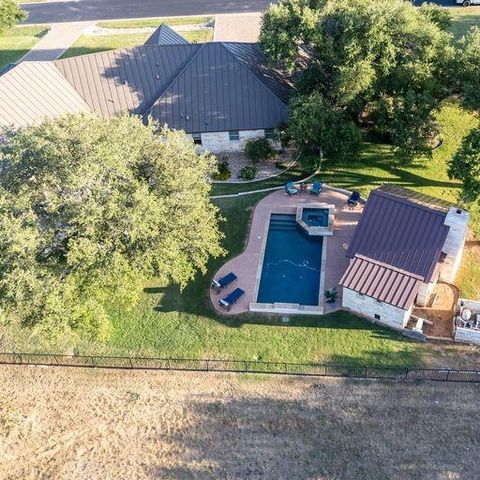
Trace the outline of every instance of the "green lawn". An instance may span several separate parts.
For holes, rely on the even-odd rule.
[[[281,323],[279,318],[262,315],[246,314],[232,318],[218,315],[212,309],[207,295],[210,278],[226,259],[218,259],[210,261],[208,274],[197,278],[182,292],[175,286],[151,283],[134,309],[126,311],[112,307],[111,314],[113,325],[111,338],[104,344],[64,335],[53,341],[50,336],[11,326],[2,327],[3,338],[2,347],[4,351],[52,351],[57,352],[126,355],[145,355],[171,357],[244,359],[253,360],[299,362],[324,361],[360,364],[405,365],[423,364],[428,365],[459,365],[467,362],[458,352],[459,347],[437,350],[431,344],[420,344],[408,341],[392,330],[373,325],[365,320],[345,312],[316,317],[290,317],[290,324],[286,326]],[[253,207],[265,194],[254,194],[244,197],[216,201],[225,220],[223,227],[226,234],[225,245],[232,257],[243,250]]]
[[[25,27],[16,26],[0,34],[0,68],[10,63],[14,63],[27,53],[40,39],[44,35],[45,35],[49,28],[45,26],[38,25]]]
[[[232,358],[256,360],[311,361],[322,360],[404,365],[419,363],[422,352],[416,344],[405,340],[391,330],[373,326],[368,322],[345,312],[324,317],[292,319],[291,326],[281,326],[279,320],[247,314],[233,318],[218,316],[211,308],[207,295],[210,277],[225,259],[219,259],[210,262],[209,275],[197,278],[182,292],[174,286],[150,284],[139,303],[131,312],[112,308],[113,334],[108,343],[101,345],[81,339],[62,338],[53,344],[44,336],[29,336],[27,330],[21,331],[8,327],[4,329],[3,349],[73,351],[80,353],[98,353],[196,357]],[[253,207],[264,196],[258,194],[238,199],[225,199],[217,202],[226,220],[224,227],[226,234],[225,245],[232,255],[240,253],[243,248]],[[72,343],[74,348],[67,348]]]
[[[351,190],[357,190],[366,196],[370,190],[385,183],[393,183],[453,202],[457,202],[461,184],[448,178],[447,171],[447,165],[460,144],[463,137],[478,123],[478,119],[473,115],[463,110],[454,102],[447,102],[438,115],[438,119],[444,141],[443,145],[434,152],[432,159],[419,159],[408,165],[402,164],[391,146],[371,141],[364,143],[359,155],[342,163],[336,161],[326,162],[325,170],[321,175],[322,180],[327,183]],[[473,216],[470,225],[476,237],[480,239],[480,212],[477,204],[467,206]]]
[[[98,35],[83,35],[63,54],[61,58],[65,58],[103,51],[136,46],[143,44],[152,33],[136,33],[134,34],[115,34],[102,36]],[[191,42],[198,43],[211,41],[214,32],[210,29],[204,29],[195,31],[181,32],[182,36]]]
[[[105,21],[97,23],[97,27],[108,28],[127,28],[158,27],[162,22],[171,26],[205,24],[212,21],[215,17],[205,16],[200,16],[198,17],[162,17],[146,19],[141,19],[113,21]]]
[[[470,27],[475,25],[480,26],[480,6],[476,6],[474,7],[464,8],[462,7],[449,9],[449,12],[452,14],[453,18],[451,29],[452,32],[457,39],[466,33]]]

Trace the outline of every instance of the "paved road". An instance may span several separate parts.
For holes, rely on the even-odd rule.
[[[47,23],[89,21],[112,19],[139,18],[162,16],[196,15],[207,14],[237,13],[254,12],[264,10],[273,0],[79,0],[75,1],[62,1],[58,2],[25,4],[21,6],[30,13],[26,23],[32,24],[39,23]]]

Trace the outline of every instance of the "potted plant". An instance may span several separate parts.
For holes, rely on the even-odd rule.
[[[332,288],[325,290],[326,303],[334,304],[336,301],[337,296],[337,292],[336,288]]]

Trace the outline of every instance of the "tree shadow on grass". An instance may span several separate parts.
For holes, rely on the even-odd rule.
[[[469,385],[456,386],[441,384],[418,385],[413,383],[356,381],[352,380],[294,379],[286,377],[281,379],[281,393],[274,390],[278,384],[270,384],[268,393],[261,384],[262,393],[246,393],[233,382],[232,393],[213,394],[209,391],[196,395],[182,405],[182,414],[188,413],[188,422],[176,428],[164,431],[158,441],[167,446],[161,455],[150,455],[155,461],[145,464],[153,478],[172,479],[279,479],[300,480],[318,478],[342,480],[360,479],[383,480],[389,478],[404,479],[476,478],[477,472],[477,457],[468,449],[451,446],[476,444],[477,428],[473,419],[478,417],[476,389]]]

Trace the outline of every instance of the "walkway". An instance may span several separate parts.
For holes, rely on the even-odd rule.
[[[60,57],[78,38],[85,29],[96,22],[73,22],[71,23],[60,23],[52,24],[49,32],[18,62],[29,61],[51,61]]]
[[[233,288],[228,289],[220,295],[215,294],[211,289],[211,300],[216,309],[223,313],[227,312],[218,308],[218,300],[238,286],[247,292],[228,313],[237,314],[249,311],[249,303],[255,303],[254,293],[260,272],[259,265],[261,261],[263,247],[267,233],[270,213],[295,213],[297,204],[324,203],[335,205],[335,224],[333,237],[328,237],[326,244],[326,256],[324,284],[325,289],[336,287],[349,264],[345,249],[349,243],[362,212],[362,207],[357,207],[354,211],[345,207],[348,196],[325,186],[322,192],[319,196],[307,194],[287,195],[284,190],[274,192],[263,199],[257,204],[253,216],[247,247],[243,253],[227,262],[214,276],[218,278],[232,271],[238,275],[238,281]],[[325,314],[340,307],[341,302],[340,290],[335,309],[325,304]]]
[[[248,42],[257,42],[259,37],[261,25],[261,12],[252,12],[254,13],[241,14],[216,15],[215,26],[214,41]]]

